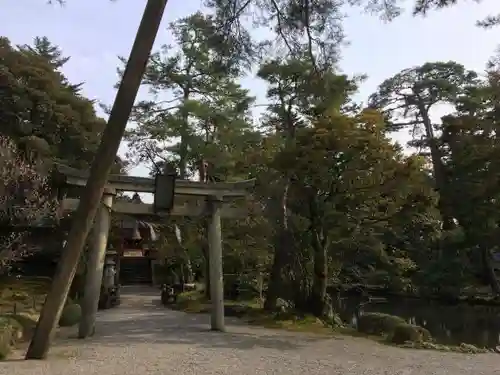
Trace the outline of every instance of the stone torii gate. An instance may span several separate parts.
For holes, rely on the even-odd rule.
[[[225,182],[207,183],[184,180],[176,180],[175,174],[162,174],[154,178],[136,177],[124,175],[110,175],[106,183],[101,205],[95,220],[90,253],[88,263],[82,307],[82,318],[78,337],[83,338],[93,334],[97,309],[111,218],[111,212],[140,216],[153,216],[157,218],[173,216],[208,216],[209,220],[208,236],[210,267],[210,288],[212,308],[211,317],[211,330],[225,331],[224,313],[221,218],[233,218],[245,217],[248,211],[236,205],[238,201],[248,196],[249,192],[255,185],[255,179],[229,183]],[[89,173],[58,164],[56,171],[60,186],[71,192],[71,187],[85,187]],[[114,197],[118,191],[128,191],[153,193],[155,197],[153,204],[118,201],[114,202]],[[78,207],[79,199],[67,197],[65,193],[58,195],[62,200],[61,207],[63,211],[73,211]]]

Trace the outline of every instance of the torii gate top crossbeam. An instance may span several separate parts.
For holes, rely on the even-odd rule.
[[[174,195],[202,196],[239,197],[243,197],[248,194],[248,190],[255,186],[255,179],[236,182],[229,182],[207,183],[184,180],[176,180]],[[131,191],[138,192],[155,193],[155,180],[151,178],[130,176],[124,175],[110,174],[105,187],[111,189],[118,191]],[[63,178],[65,183],[69,185],[85,186],[90,173],[59,164],[56,164],[56,172]]]

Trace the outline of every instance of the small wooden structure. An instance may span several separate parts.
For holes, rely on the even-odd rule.
[[[117,232],[117,236],[108,246],[108,252],[111,245],[117,252],[117,281],[120,285],[135,284],[141,284],[154,285],[155,281],[153,269],[157,261],[158,255],[156,250],[153,245],[158,236],[157,230],[156,226],[146,221],[140,220],[130,216],[113,217],[114,228]]]
[[[227,183],[207,183],[173,179],[172,191],[168,192],[168,186],[161,191],[157,191],[158,179],[120,175],[110,175],[105,186],[101,207],[96,216],[93,233],[93,246],[89,257],[84,296],[82,307],[83,313],[79,336],[83,338],[89,336],[94,328],[99,292],[112,212],[157,220],[167,220],[171,216],[207,216],[209,220],[208,236],[210,267],[210,281],[212,304],[211,329],[221,331],[225,330],[224,317],[221,218],[236,218],[246,216],[247,212],[236,204],[246,197],[255,184],[255,180]],[[78,198],[70,195],[73,187],[85,187],[89,173],[64,166],[58,165],[56,169],[56,178],[61,186],[60,197],[63,211],[74,211],[78,205]],[[121,191],[155,193],[155,201],[165,202],[169,200],[168,194],[172,194],[173,205],[167,210],[158,209],[158,205],[114,200],[116,193]]]

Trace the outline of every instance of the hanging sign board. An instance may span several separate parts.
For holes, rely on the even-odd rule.
[[[174,196],[176,176],[173,172],[168,174],[157,174],[155,178],[154,203],[153,204],[154,212],[158,213],[161,212],[170,212],[174,205]]]
[[[143,251],[141,250],[126,250],[123,252],[123,256],[126,257],[143,257]]]

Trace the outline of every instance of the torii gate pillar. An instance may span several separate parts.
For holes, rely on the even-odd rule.
[[[222,243],[221,222],[221,209],[223,201],[221,197],[208,197],[207,200],[209,211],[209,228],[208,232],[209,254],[209,267],[210,289],[212,310],[211,313],[211,330],[216,331],[225,331],[224,314],[223,269]]]
[[[96,316],[101,289],[104,265],[111,222],[111,212],[113,200],[115,192],[107,188],[103,194],[100,206],[94,222],[94,227],[91,236],[92,241],[90,246],[89,258],[87,262],[85,281],[84,295],[82,303],[82,316],[79,327],[78,338],[85,338],[94,334]]]

